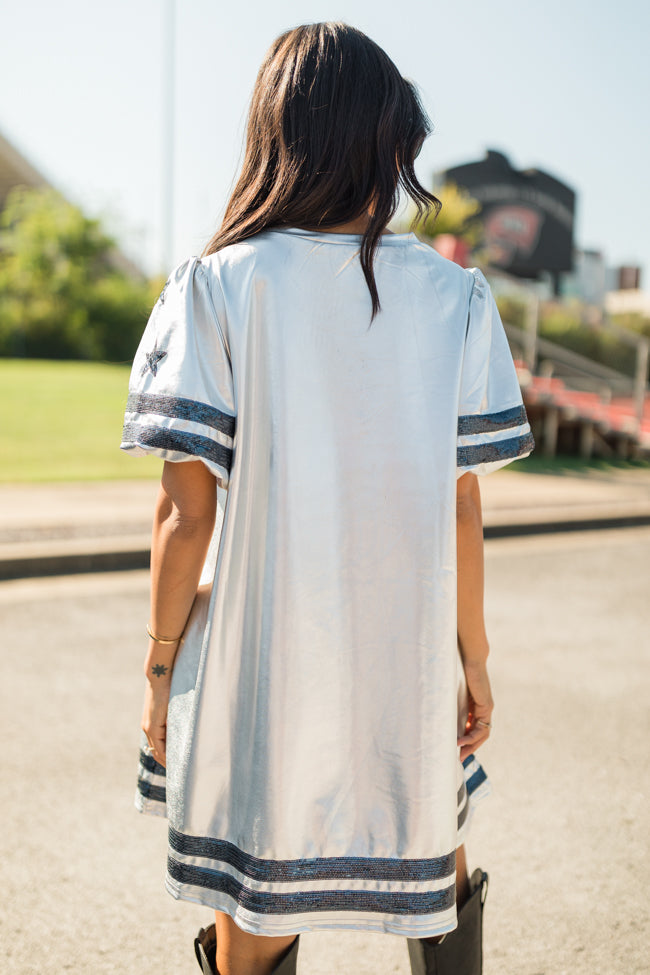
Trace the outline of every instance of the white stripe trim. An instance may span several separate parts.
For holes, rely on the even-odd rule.
[[[185,432],[200,435],[233,450],[234,439],[221,431],[217,430],[212,426],[189,420],[175,418],[155,413],[125,412],[125,423],[133,422],[146,426],[153,426],[164,430]]]
[[[503,441],[506,442],[511,439],[526,435],[531,432],[530,424],[527,422],[516,427],[504,428],[494,431],[481,433],[461,435],[457,436],[457,446],[462,447]]]
[[[333,929],[370,930],[407,937],[426,937],[444,933],[454,929],[457,923],[455,906],[433,914],[413,916],[382,914],[373,912],[350,911],[293,913],[289,915],[257,914],[239,907],[232,913],[233,899],[223,892],[207,890],[201,887],[187,884],[181,884],[166,875],[166,889],[176,899],[183,899],[231,914],[242,929],[254,934],[276,935]],[[348,923],[343,913],[350,914]]]

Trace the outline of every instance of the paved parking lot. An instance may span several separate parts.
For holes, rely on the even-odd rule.
[[[647,956],[650,801],[647,766],[650,686],[648,625],[650,527],[488,541],[486,546],[487,614],[496,705],[493,740],[481,752],[495,789],[474,820],[468,846],[470,866],[482,865],[491,875],[486,912],[486,975],[635,975],[650,972]],[[148,602],[146,573],[135,572],[2,583],[0,589],[3,755],[1,778],[4,819],[0,873],[3,895],[0,911],[4,975],[75,972],[79,975],[180,975],[197,971],[190,944],[197,928],[211,919],[207,909],[173,901],[163,889],[166,850],[165,821],[139,816],[133,808],[142,685],[141,667]],[[406,942],[393,936],[333,932],[303,936],[299,966],[300,975],[408,973]]]

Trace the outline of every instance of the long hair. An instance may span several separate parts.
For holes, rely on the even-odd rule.
[[[325,22],[300,26],[281,34],[269,49],[258,73],[248,117],[245,152],[241,173],[228,203],[221,226],[205,247],[204,256],[272,227],[293,227],[325,230],[369,213],[370,220],[361,240],[360,261],[372,300],[372,319],[381,307],[372,265],[383,230],[397,210],[400,186],[417,206],[416,220],[434,208],[438,214],[442,203],[419,183],[413,165],[431,126],[413,84],[403,78],[385,52],[362,32],[342,23]]]

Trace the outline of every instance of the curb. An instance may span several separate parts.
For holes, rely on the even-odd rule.
[[[565,519],[554,521],[485,525],[483,530],[484,538],[488,539],[543,534],[552,534],[579,531],[586,531],[604,529],[641,527],[650,525],[650,512],[631,515],[591,516],[580,518]]]
[[[64,553],[39,557],[29,556],[0,559],[0,582],[21,579],[65,575],[120,571],[140,569],[148,569],[150,564],[150,549],[135,549],[131,550],[79,553]]]
[[[139,544],[132,548],[116,546],[111,549],[108,544],[105,551],[62,551],[39,555],[35,553],[5,557],[0,556],[0,582],[14,580],[80,574],[148,569],[150,564],[150,547]],[[619,515],[579,517],[568,519],[484,525],[484,540],[545,534],[559,534],[569,532],[640,527],[650,525],[650,512],[627,515]]]

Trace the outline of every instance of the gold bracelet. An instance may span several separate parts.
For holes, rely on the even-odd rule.
[[[146,628],[148,634],[150,638],[156,642],[161,644],[170,645],[176,643],[180,641],[181,637],[174,639],[167,639],[161,638],[155,635],[152,631],[148,622]]]

